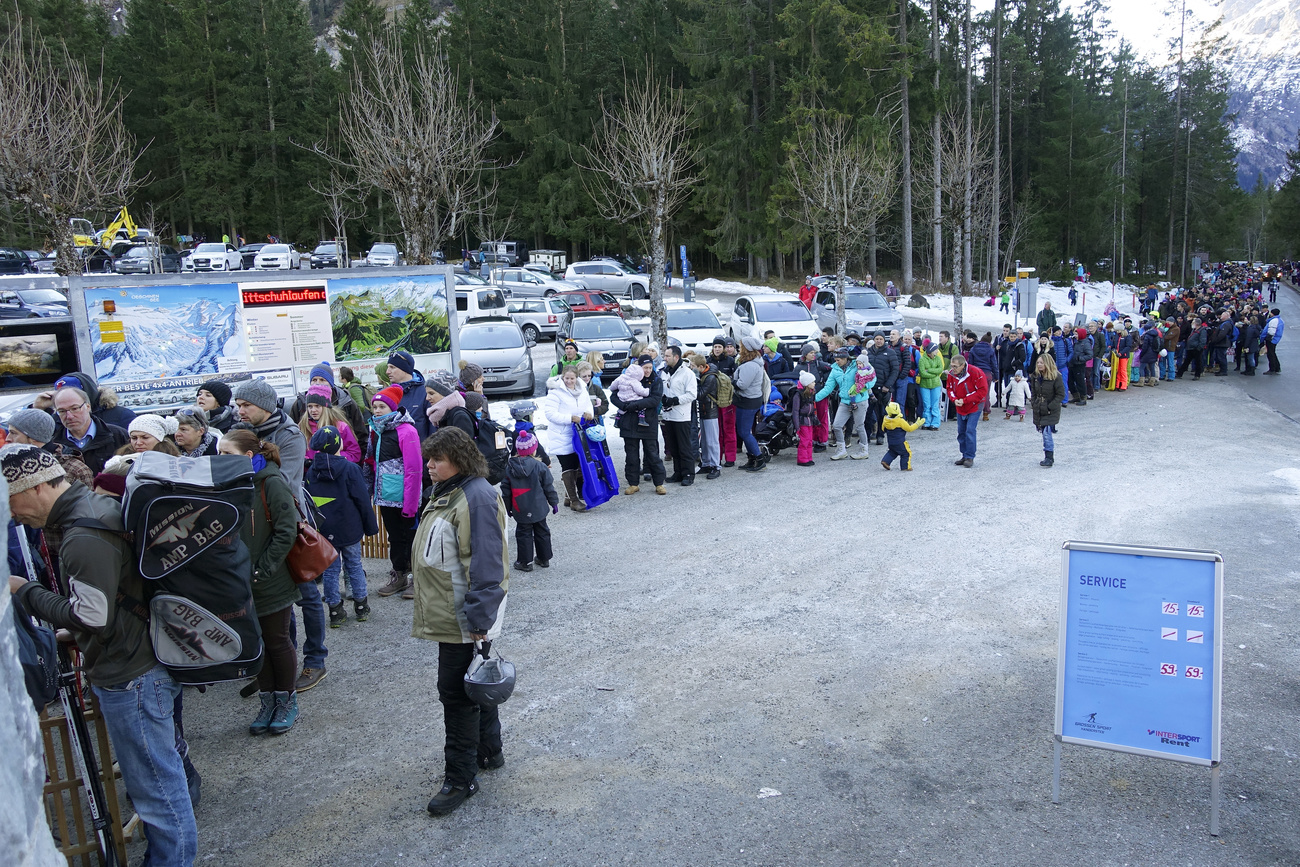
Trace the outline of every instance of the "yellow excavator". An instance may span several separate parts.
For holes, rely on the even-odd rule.
[[[100,233],[96,232],[89,220],[76,217],[70,221],[74,234],[74,244],[78,247],[102,247],[108,250],[117,240],[134,240],[139,233],[139,229],[130,214],[126,206],[123,206],[114,220]]]

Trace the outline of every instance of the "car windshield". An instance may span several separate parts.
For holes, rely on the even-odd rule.
[[[317,254],[333,254],[337,252],[336,244],[331,243],[329,244],[320,244],[313,252]]]
[[[791,299],[787,301],[754,301],[758,320],[767,322],[805,321],[811,317],[808,310],[800,301]]]
[[[149,258],[153,255],[153,247],[141,245],[130,248],[124,256],[124,258],[142,259]]]
[[[372,247],[371,252],[373,254],[380,254],[395,255],[397,251],[395,245],[389,244],[377,244]]]
[[[269,255],[281,255],[289,253],[289,245],[279,244],[278,244],[264,246],[259,252]]]
[[[721,326],[712,311],[706,308],[695,308],[673,309],[669,308],[666,316],[668,329],[713,329],[720,330]]]
[[[845,309],[872,309],[887,308],[888,304],[880,294],[875,292],[852,292],[845,295]]]
[[[632,334],[622,317],[611,316],[606,317],[583,318],[574,322],[572,328],[572,338],[580,340],[600,340],[624,338],[631,338]]]
[[[18,294],[25,304],[67,304],[67,299],[59,292],[52,289],[32,289],[30,290],[19,290]]]
[[[203,243],[196,248],[195,252],[202,253],[220,253],[225,252],[225,245],[218,243]]]
[[[523,347],[524,343],[519,328],[512,326],[485,325],[465,327],[459,333],[460,350],[491,350]]]
[[[463,285],[486,285],[486,281],[476,276],[472,275],[457,273],[456,276],[456,283]]]

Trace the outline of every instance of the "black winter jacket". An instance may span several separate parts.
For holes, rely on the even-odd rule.
[[[306,490],[319,511],[321,520],[318,529],[336,548],[340,549],[359,543],[363,537],[378,534],[378,526],[370,500],[366,480],[359,466],[338,455],[317,452],[306,474]]]
[[[549,469],[533,456],[514,456],[509,459],[505,479],[500,484],[507,513],[519,523],[538,523],[546,519],[549,511],[558,506],[558,497],[553,484],[553,476]]]
[[[873,343],[866,350],[868,361],[876,373],[878,385],[892,390],[899,376],[901,369],[901,364],[898,353],[893,347],[886,345],[878,349]]]
[[[660,407],[663,397],[663,379],[656,373],[643,380],[642,384],[649,389],[648,397],[625,401],[618,394],[616,390],[611,390],[608,395],[615,407],[624,411],[619,423],[620,435],[626,439],[634,439],[657,438]],[[645,410],[645,426],[639,426],[638,412]]]

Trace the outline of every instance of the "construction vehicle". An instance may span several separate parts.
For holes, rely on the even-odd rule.
[[[151,230],[138,228],[125,205],[114,220],[102,231],[95,230],[91,221],[81,218],[72,218],[70,223],[74,233],[74,245],[81,248],[100,247],[110,250],[116,241],[132,241],[152,237]]]

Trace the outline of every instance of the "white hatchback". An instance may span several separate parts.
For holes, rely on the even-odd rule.
[[[730,334],[738,343],[745,337],[753,336],[762,341],[766,332],[772,330],[779,342],[781,352],[791,359],[797,359],[804,344],[816,341],[820,335],[820,328],[805,305],[795,297],[781,293],[742,296],[735,301],[730,324]]]
[[[255,255],[254,264],[254,270],[293,270],[301,268],[301,254],[289,244],[268,244],[260,249]]]

